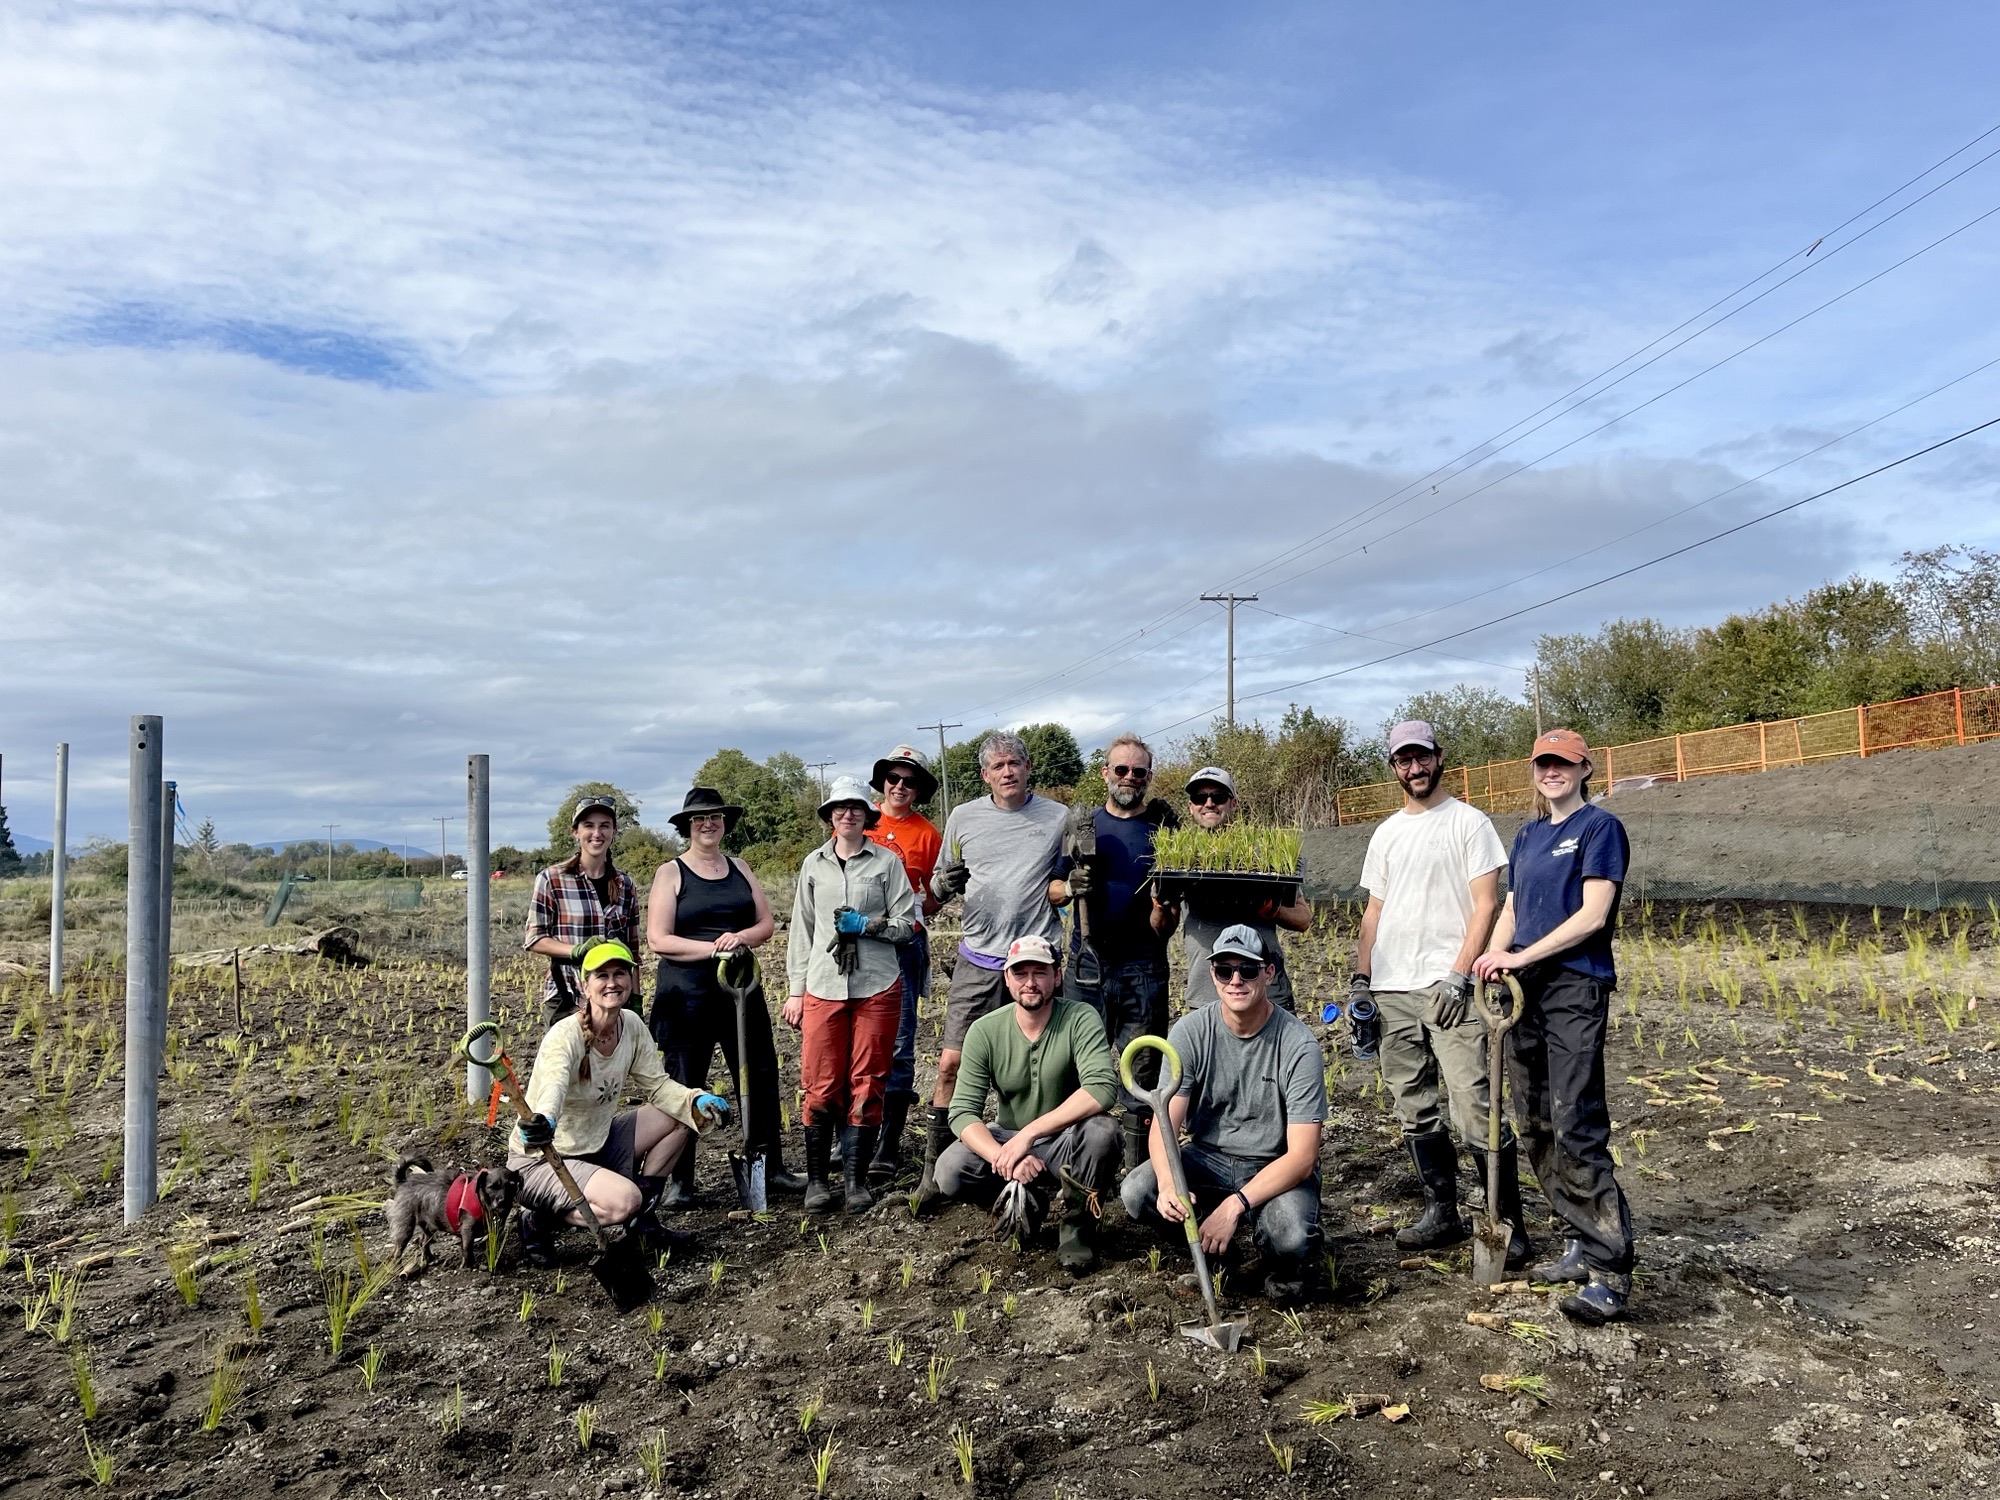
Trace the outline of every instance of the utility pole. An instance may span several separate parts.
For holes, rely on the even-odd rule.
[[[334,879],[334,853],[333,836],[334,832],[340,825],[333,823],[321,826],[326,827],[329,836],[327,850],[328,869],[327,880],[331,883]]]
[[[448,873],[446,867],[448,856],[445,825],[457,818],[440,816],[436,819],[440,824],[440,875],[443,879]]]
[[[804,763],[807,769],[814,771],[820,792],[821,802],[825,800],[827,793],[827,785],[824,773],[825,768],[835,763],[831,760],[812,763]]]
[[[1234,617],[1236,604],[1243,602],[1256,602],[1259,596],[1254,594],[1243,596],[1231,592],[1224,594],[1206,594],[1200,597],[1207,602],[1224,603],[1227,607],[1227,723],[1232,730],[1236,725],[1235,707],[1235,640]]]
[[[1535,719],[1536,736],[1538,740],[1543,732],[1543,714],[1539,662],[1530,668],[1532,684]]]
[[[939,740],[938,770],[941,804],[939,819],[940,826],[951,811],[951,796],[946,759],[945,730],[964,726],[960,722],[947,723],[942,721],[936,724],[918,727],[923,730],[933,730],[937,732]]]

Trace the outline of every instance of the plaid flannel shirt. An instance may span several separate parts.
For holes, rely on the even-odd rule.
[[[594,937],[622,942],[638,955],[638,898],[635,884],[628,875],[610,866],[612,900],[601,904],[591,880],[581,873],[580,855],[538,872],[525,929],[524,948],[551,937],[570,945]],[[545,1007],[561,993],[573,998],[576,991],[576,966],[565,959],[552,959],[541,997]],[[557,974],[566,970],[567,990]]]

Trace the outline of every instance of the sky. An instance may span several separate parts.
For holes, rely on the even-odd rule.
[[[860,770],[925,724],[1066,721],[1088,747],[1130,728],[1164,743],[1204,726],[1223,704],[1224,617],[1202,592],[1257,592],[1237,613],[1239,714],[1274,719],[1295,701],[1374,730],[1412,693],[1467,681],[1517,693],[1537,639],[1635,615],[1703,623],[1944,542],[2000,545],[2000,440],[1982,433],[1696,552],[1592,589],[1583,586],[2000,416],[2000,116],[1989,85],[2000,11],[1968,4],[1503,8],[1465,4],[734,5],[16,4],[0,11],[1,792],[17,835],[48,834],[54,743],[72,743],[71,840],[124,837],[128,716],[157,712],[186,813],[232,839],[346,836],[427,842],[462,805],[466,754],[492,755],[495,841],[531,845],[571,783],[614,780],[659,824],[718,746]]]

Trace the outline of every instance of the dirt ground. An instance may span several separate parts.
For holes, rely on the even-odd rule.
[[[561,1270],[458,1268],[442,1238],[427,1274],[378,1286],[331,1349],[329,1297],[363,1287],[387,1248],[379,1203],[394,1159],[414,1150],[461,1165],[498,1154],[448,1058],[463,1012],[462,971],[381,952],[363,969],[274,960],[248,969],[241,1029],[226,969],[177,975],[161,1134],[162,1201],[134,1227],[120,1225],[121,974],[86,968],[60,1004],[20,978],[0,990],[1,1178],[0,1491],[23,1496],[94,1488],[93,1458],[120,1496],[811,1496],[821,1454],[828,1496],[1215,1497],[1277,1493],[1422,1497],[1956,1495],[1988,1491],[2000,1445],[2000,1360],[1988,1335],[2000,1293],[2000,1079],[1990,1005],[2000,961],[1987,912],[1873,926],[1869,913],[1632,905],[1626,913],[1610,1078],[1622,1175],[1642,1237],[1634,1320],[1597,1331],[1568,1326],[1546,1292],[1500,1297],[1471,1288],[1463,1253],[1408,1266],[1384,1230],[1417,1213],[1416,1184],[1371,1071],[1326,1036],[1333,1098],[1323,1157],[1335,1294],[1289,1323],[1260,1301],[1254,1265],[1231,1266],[1224,1301],[1249,1313],[1254,1349],[1229,1359],[1177,1339],[1185,1250],[1154,1244],[1107,1207],[1108,1265],[1076,1281],[1057,1270],[1047,1241],[1014,1252],[969,1208],[917,1222],[897,1199],[860,1218],[804,1222],[787,1200],[767,1223],[734,1222],[720,1151],[703,1151],[700,1251],[667,1263],[650,1306],[621,1317],[590,1276],[579,1232]],[[1306,996],[1341,987],[1353,914],[1335,909],[1290,952]],[[515,961],[495,986],[519,1053],[533,970]],[[1313,1415],[1355,1393],[1409,1405],[1408,1418]],[[1538,1378],[1516,1395],[1482,1389],[1485,1374]],[[1544,1444],[1545,1471],[1508,1444],[1510,1431]],[[1505,1312],[1510,1332],[1467,1326],[1468,1310]],[[953,1437],[969,1443],[972,1480],[963,1481]]]

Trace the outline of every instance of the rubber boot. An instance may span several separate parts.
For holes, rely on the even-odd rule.
[[[1061,1193],[1063,1213],[1056,1256],[1057,1265],[1072,1275],[1082,1275],[1094,1268],[1097,1260],[1093,1220],[1086,1195],[1065,1184]]]
[[[669,1212],[689,1211],[697,1207],[699,1201],[695,1186],[695,1171],[697,1142],[691,1138],[674,1166],[672,1177],[662,1198],[660,1207]]]
[[[1590,1270],[1583,1258],[1580,1242],[1574,1238],[1565,1240],[1562,1253],[1556,1259],[1533,1266],[1528,1273],[1533,1281],[1547,1283],[1586,1283],[1590,1277]]]
[[[1498,1155],[1499,1175],[1499,1195],[1497,1203],[1489,1204],[1488,1210],[1509,1225],[1510,1237],[1504,1268],[1512,1273],[1526,1266],[1532,1254],[1532,1247],[1525,1230],[1519,1188],[1517,1149],[1514,1144],[1510,1143],[1500,1148]],[[1488,1180],[1485,1151],[1473,1151],[1473,1155],[1480,1168],[1482,1182]]]
[[[1572,1319],[1590,1326],[1598,1326],[1625,1317],[1631,1288],[1630,1274],[1611,1273],[1590,1269],[1586,1284],[1575,1293],[1560,1299],[1558,1309]]]
[[[775,1138],[764,1146],[765,1172],[767,1193],[778,1193],[788,1195],[796,1195],[804,1193],[807,1187],[806,1177],[800,1173],[789,1172],[785,1169],[782,1143],[780,1139]]]
[[[1123,1156],[1123,1172],[1129,1173],[1149,1159],[1149,1140],[1151,1115],[1148,1110],[1127,1111],[1120,1122]]]
[[[1469,1238],[1469,1231],[1459,1216],[1456,1174],[1457,1152],[1448,1130],[1437,1130],[1426,1135],[1408,1137],[1409,1150],[1422,1184],[1427,1206],[1424,1213],[1416,1223],[1396,1234],[1396,1245],[1404,1250],[1430,1250],[1457,1244]]]
[[[638,1235],[649,1254],[656,1255],[693,1245],[695,1238],[693,1234],[668,1228],[660,1223],[657,1213],[669,1180],[650,1176],[641,1176],[636,1179],[642,1195],[641,1207],[630,1223],[630,1229]]]
[[[928,1113],[924,1162],[917,1198],[913,1208],[918,1215],[927,1215],[945,1200],[936,1187],[935,1170],[937,1159],[954,1139],[949,1122],[948,1107],[932,1105]]]
[[[889,1186],[901,1170],[903,1154],[903,1138],[909,1111],[916,1098],[913,1092],[900,1090],[886,1095],[879,1144],[868,1164],[867,1176],[870,1186],[879,1190]]]
[[[554,1241],[555,1226],[550,1215],[543,1210],[530,1208],[521,1210],[515,1217],[519,1228],[523,1259],[530,1265],[545,1269],[555,1266]]]
[[[804,1197],[804,1210],[811,1214],[831,1213],[835,1205],[835,1196],[828,1180],[832,1142],[832,1127],[824,1125],[809,1125],[804,1129],[806,1187]]]
[[[848,1214],[861,1214],[874,1206],[875,1199],[867,1184],[867,1166],[873,1156],[879,1135],[879,1127],[850,1125],[841,1128],[841,1152],[845,1182],[845,1209]]]

